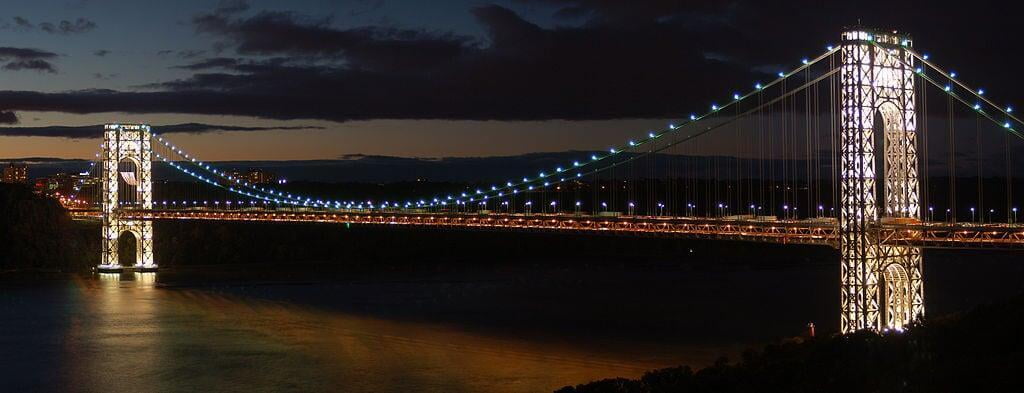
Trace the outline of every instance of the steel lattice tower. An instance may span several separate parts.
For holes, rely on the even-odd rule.
[[[101,160],[103,235],[101,264],[98,268],[102,271],[115,271],[121,269],[118,253],[119,237],[124,233],[130,233],[135,237],[137,249],[135,268],[148,270],[156,268],[153,255],[153,230],[151,221],[122,219],[119,192],[119,180],[122,175],[119,164],[126,161],[133,163],[134,170],[131,175],[136,183],[135,192],[131,199],[136,202],[134,208],[150,210],[152,206],[152,151],[150,126],[139,124],[107,124],[104,128],[103,150]]]
[[[841,283],[841,331],[848,332],[864,329],[901,329],[908,323],[923,316],[924,309],[921,253],[918,247],[882,245],[875,227],[880,220],[879,202],[887,220],[917,219],[920,215],[915,108],[913,58],[907,49],[912,43],[909,37],[893,32],[882,32],[857,28],[842,33],[841,98],[841,215],[840,219]],[[881,163],[876,162],[875,117],[880,116],[882,121],[883,159]],[[882,165],[883,198],[879,201],[876,180],[877,163]]]

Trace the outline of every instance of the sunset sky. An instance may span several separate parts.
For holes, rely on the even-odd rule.
[[[130,121],[162,125],[200,123],[195,133],[168,135],[176,143],[210,160],[334,158],[348,153],[422,157],[510,155],[529,152],[600,149],[699,110],[781,70],[794,67],[802,57],[816,55],[836,40],[842,27],[861,21],[867,25],[900,28],[915,36],[917,46],[977,85],[987,86],[994,97],[1011,101],[1024,83],[1012,73],[1017,54],[1003,49],[1017,38],[1010,30],[1012,14],[981,2],[958,11],[958,22],[936,27],[936,20],[953,20],[943,9],[902,4],[886,13],[867,12],[865,4],[820,6],[818,2],[793,2],[783,7],[768,7],[757,2],[657,1],[627,7],[614,0],[403,1],[399,0],[309,1],[220,1],[42,0],[4,3],[0,21],[0,126],[0,158],[33,157],[86,158],[99,150],[94,131],[55,131],[54,126],[81,126]]]

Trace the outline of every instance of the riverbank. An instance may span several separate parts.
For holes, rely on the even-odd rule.
[[[673,367],[652,371],[637,379],[620,378],[603,380],[560,389],[555,393],[754,392],[916,392],[1021,391],[1024,386],[1020,376],[1024,370],[1024,341],[1018,332],[1024,320],[1024,294],[1011,299],[977,307],[971,311],[932,318],[903,332],[876,333],[868,331],[845,335],[790,339],[755,350],[747,350],[736,363],[723,358],[711,366],[697,370],[687,366]]]

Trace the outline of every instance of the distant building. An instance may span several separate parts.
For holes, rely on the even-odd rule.
[[[28,178],[27,173],[27,166],[23,164],[18,164],[10,163],[3,168],[2,181],[4,183],[19,183],[23,184],[27,182]]]
[[[260,169],[250,169],[249,174],[249,182],[256,184],[269,184],[277,182],[277,178],[276,174]]]
[[[52,178],[46,177],[35,178],[34,191],[38,193],[49,196],[55,194],[58,188],[58,182]]]
[[[96,187],[100,186],[100,182],[98,177],[92,175],[88,172],[85,172],[77,174],[71,174],[71,180],[76,192],[85,187]]]
[[[256,168],[251,168],[246,171],[242,171],[237,169],[229,170],[228,174],[231,178],[252,184],[269,184],[278,183],[278,179],[277,175],[271,172]]]
[[[97,176],[91,176],[88,172],[72,174],[60,172],[48,177],[42,177],[35,179],[35,192],[49,196],[63,196],[74,197],[81,194],[85,188],[87,194],[100,186]]]

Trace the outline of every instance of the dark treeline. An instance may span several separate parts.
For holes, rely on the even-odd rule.
[[[27,268],[53,270],[77,269],[95,263],[98,259],[100,236],[98,225],[93,230],[71,220],[65,211],[56,200],[37,196],[26,186],[0,183],[0,269],[22,269]]]
[[[879,334],[868,332],[807,339],[794,339],[745,352],[737,363],[721,359],[713,365],[697,371],[685,366],[650,371],[638,379],[608,379],[560,389],[555,393],[584,393],[795,392],[1000,392],[1021,391],[1024,382],[1020,377],[1024,371],[1024,341],[1019,334],[1019,325],[1024,322],[1024,295],[1005,302],[976,308],[968,313],[930,320],[903,333]]]

